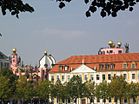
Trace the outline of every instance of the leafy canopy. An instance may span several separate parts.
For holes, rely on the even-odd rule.
[[[118,12],[121,11],[130,10],[128,11],[133,11],[133,7],[137,4],[138,1],[139,3],[139,0],[84,0],[85,4],[89,4],[89,7],[87,11],[86,12],[86,16],[89,17],[91,16],[91,14],[96,12],[96,11],[100,10],[100,14],[102,17],[109,16],[109,15],[113,17],[116,17]],[[0,0],[0,5],[3,16],[4,14],[5,16],[8,9],[11,14],[11,15],[15,15],[18,19],[19,17],[19,13],[24,12],[31,12],[31,14],[34,10],[34,8],[27,3],[23,3],[23,0]],[[59,4],[59,8],[61,8],[61,10],[64,6],[65,8],[65,3],[73,1],[71,0],[56,0]]]
[[[85,3],[90,5],[87,11],[86,12],[86,16],[89,17],[90,17],[92,13],[94,13],[98,10],[100,9],[100,15],[103,17],[111,15],[112,17],[116,17],[118,12],[120,11],[124,11],[128,9],[129,11],[133,11],[133,5],[134,7],[136,3],[137,4],[138,1],[139,3],[139,0],[84,0]],[[65,7],[65,3],[68,2],[72,1],[70,0],[57,0],[59,3],[59,8],[61,8]]]
[[[6,10],[10,10],[8,11],[12,14],[10,15],[14,15],[18,18],[20,17],[18,16],[20,12],[31,12],[31,14],[34,10],[33,7],[32,7],[27,3],[24,4],[22,0],[0,0],[0,4],[1,10],[3,15],[6,15]]]

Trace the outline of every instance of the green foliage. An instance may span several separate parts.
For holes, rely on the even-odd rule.
[[[17,80],[16,85],[16,97],[19,99],[23,98],[24,100],[26,97],[27,85],[27,81],[26,77],[22,76]]]
[[[45,80],[38,82],[38,84],[36,88],[38,97],[42,99],[48,99],[50,94],[50,82],[48,80]]]
[[[126,95],[127,98],[137,98],[135,97],[139,96],[139,83],[135,83],[131,82],[132,83],[127,84],[127,88]]]
[[[126,88],[127,84],[127,83],[122,76],[118,77],[120,76],[115,76],[117,77],[114,77],[108,87],[109,87],[110,96],[113,97],[118,98],[120,101],[120,103],[125,96],[127,91],[127,86]]]
[[[69,82],[67,84],[67,88],[69,96],[73,99],[81,98],[83,95],[83,94],[84,90],[83,92],[84,88],[85,88],[83,82],[82,84],[82,79],[78,76],[73,76]]]
[[[0,75],[0,98],[3,99],[7,99],[11,97],[12,95],[12,90],[10,85],[10,81],[7,77]]]
[[[106,81],[103,81],[103,82],[96,86],[96,97],[99,98],[103,99],[107,99],[111,96],[109,94],[108,83]]]
[[[93,99],[95,98],[95,87],[96,87],[94,82],[90,82],[92,81],[90,80],[86,82],[85,81],[85,85],[84,96],[88,98]]]

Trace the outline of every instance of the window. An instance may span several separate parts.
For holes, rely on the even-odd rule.
[[[84,81],[85,79],[87,82],[88,77],[87,79],[87,75],[85,75],[84,77]]]
[[[68,98],[68,103],[70,103],[70,98]]]
[[[119,50],[118,53],[122,53],[122,50]]]
[[[136,68],[136,64],[134,63],[132,63],[131,66],[132,69],[135,69]]]
[[[93,75],[91,75],[90,78],[92,80],[94,80]]]
[[[15,62],[14,58],[12,61]]]
[[[115,64],[112,63],[110,66],[111,69],[114,69],[115,68]]]
[[[113,50],[110,50],[110,53],[113,53]]]
[[[124,69],[127,69],[128,65],[127,63],[124,63],[123,66]]]
[[[69,66],[65,65],[65,70],[66,72],[69,68]]]
[[[59,71],[62,71],[63,67],[62,65],[59,65]]]
[[[96,80],[99,80],[99,75],[96,75]]]
[[[102,75],[102,80],[105,80],[105,74]]]
[[[114,98],[114,102],[117,102],[117,98],[115,96]]]
[[[132,79],[135,79],[135,74],[132,74]]]
[[[64,75],[62,75],[62,81],[64,81]]]
[[[54,81],[54,76],[51,76],[51,81]]]
[[[99,64],[99,69],[102,70],[104,66],[103,64]]]
[[[70,78],[70,75],[66,76],[69,78],[67,78],[69,82]]]
[[[105,69],[109,69],[109,64],[105,64]]]
[[[97,102],[100,102],[100,100],[101,99],[97,98]]]
[[[106,99],[103,99],[104,104],[106,101]]]
[[[60,80],[59,75],[57,75],[57,80]]]
[[[123,74],[124,79],[128,78],[127,77],[127,74]]]
[[[108,74],[108,80],[111,80],[111,74]]]
[[[111,102],[111,98],[109,98],[109,104]]]
[[[127,99],[125,97],[124,102],[125,103],[127,103]]]

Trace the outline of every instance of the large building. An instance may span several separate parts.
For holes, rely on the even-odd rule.
[[[10,62],[9,57],[4,54],[5,53],[0,52],[0,69],[5,68],[9,68],[10,66]]]
[[[57,82],[55,81],[60,80],[62,83],[67,82],[75,75],[79,75],[82,79],[83,83],[84,82],[88,80],[91,80],[98,84],[105,80],[108,82],[110,82],[112,77],[115,76],[120,76],[120,75],[124,76],[125,80],[130,83],[131,82],[139,82],[139,53],[128,53],[129,51],[129,45],[127,44],[126,43],[125,47],[121,47],[121,43],[118,43],[117,46],[111,41],[109,41],[109,47],[103,48],[102,48],[98,51],[98,55],[78,55],[72,56],[57,63],[55,65],[51,70],[49,73],[49,80],[52,81]],[[102,100],[98,102],[95,99],[95,104],[103,104],[103,102]],[[107,104],[116,104],[113,100],[110,102],[106,101]],[[81,100],[77,100],[79,101],[78,104],[82,104]],[[88,104],[87,99],[84,100],[86,100],[84,104]],[[57,104],[56,101],[55,99],[55,104]]]

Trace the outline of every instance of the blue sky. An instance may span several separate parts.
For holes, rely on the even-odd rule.
[[[139,42],[139,28],[138,30],[139,24],[139,4],[134,8],[133,12],[126,11],[122,12],[119,12],[116,18],[111,17],[111,16],[103,18],[99,15],[98,11],[89,18],[85,17],[85,13],[88,7],[83,1],[85,0],[76,1],[72,0],[72,3],[67,3],[65,8],[61,9],[58,8],[58,3],[53,0],[42,0],[38,1],[32,0],[24,0],[29,3],[34,7],[35,11],[34,13],[22,13],[19,15],[19,19],[13,16],[9,15],[9,11],[5,17],[0,12],[0,32],[4,35],[0,40],[0,50],[4,53],[9,56],[13,48],[16,48],[19,54],[23,60],[25,64],[30,64],[35,65],[39,63],[39,60],[42,56],[45,50],[46,50],[55,57],[56,60],[59,61],[68,57],[72,55],[97,54],[98,49],[102,47],[106,47],[109,40],[113,40],[115,42],[121,41],[123,44],[128,43],[130,44],[130,52],[139,52],[139,46],[138,48]]]

